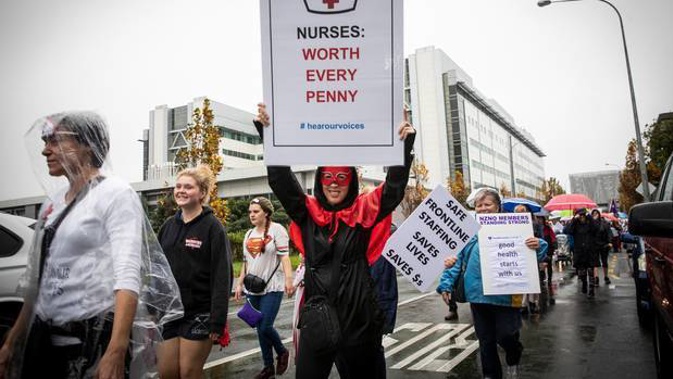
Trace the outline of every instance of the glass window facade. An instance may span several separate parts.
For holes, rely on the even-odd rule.
[[[453,147],[454,155],[451,163],[458,168],[462,166],[464,178],[469,179],[472,188],[487,186],[500,189],[505,188],[511,192],[514,185],[514,194],[534,198],[538,196],[541,185],[544,179],[544,170],[542,159],[528,144],[510,132],[507,126],[503,125],[501,118],[495,115],[488,105],[458,84],[449,87],[449,103],[451,112]],[[512,176],[517,179],[513,184]],[[463,159],[469,154],[468,160]],[[467,176],[464,171],[470,171]]]

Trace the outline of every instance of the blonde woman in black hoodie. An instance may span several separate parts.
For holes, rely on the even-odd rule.
[[[202,165],[183,170],[178,174],[174,190],[174,197],[179,209],[177,213],[166,221],[160,230],[158,237],[179,287],[185,312],[184,318],[167,324],[163,332],[164,341],[159,347],[159,370],[162,379],[178,378],[182,379],[201,378],[203,374],[203,366],[210,352],[214,341],[218,340],[225,327],[231,282],[231,251],[224,227],[214,215],[211,209],[205,206],[209,200],[210,189],[215,185],[214,176],[209,167]]]

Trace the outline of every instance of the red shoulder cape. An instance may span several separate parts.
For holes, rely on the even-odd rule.
[[[322,227],[332,224],[334,220],[343,222],[350,227],[354,227],[360,225],[365,228],[372,228],[370,240],[366,252],[369,265],[371,265],[379,258],[387,240],[389,238],[392,221],[392,216],[388,215],[382,220],[376,223],[376,219],[380,209],[383,184],[381,184],[373,191],[358,196],[350,207],[334,212],[328,211],[321,207],[317,199],[312,196],[307,196],[305,201],[308,212],[311,218],[318,226]],[[306,255],[303,244],[301,228],[293,221],[290,226],[290,237],[302,256]],[[339,223],[334,223],[335,227],[330,238],[337,232],[336,227]]]

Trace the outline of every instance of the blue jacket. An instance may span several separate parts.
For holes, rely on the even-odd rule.
[[[465,294],[468,303],[480,303],[514,307],[522,307],[523,303],[523,295],[484,295],[481,271],[480,256],[478,239],[475,235],[467,244],[458,255],[455,265],[451,268],[444,270],[437,288],[437,293],[449,292],[453,291],[454,282],[460,272],[462,263],[464,259],[469,256],[466,267],[464,278]],[[537,259],[539,263],[545,259],[548,246],[547,242],[539,238],[540,246],[537,250]]]

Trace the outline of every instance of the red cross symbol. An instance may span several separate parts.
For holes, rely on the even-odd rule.
[[[323,4],[327,4],[329,10],[330,9],[334,9],[334,5],[337,3],[339,3],[339,0],[323,0]]]

